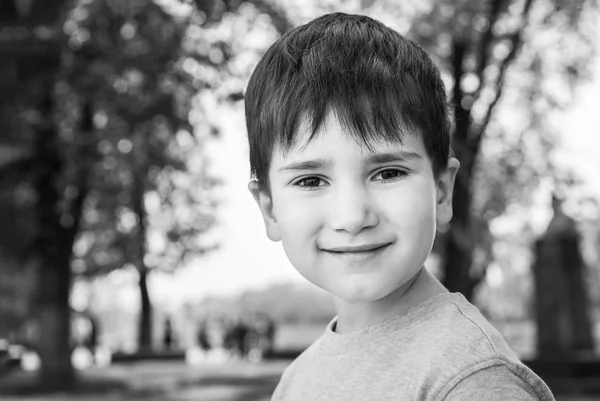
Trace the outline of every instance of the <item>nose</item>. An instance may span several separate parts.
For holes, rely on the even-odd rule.
[[[330,208],[330,227],[334,230],[340,232],[346,232],[350,234],[356,234],[366,229],[376,226],[379,222],[379,218],[371,195],[364,186],[351,184],[338,187],[334,194],[334,198]]]

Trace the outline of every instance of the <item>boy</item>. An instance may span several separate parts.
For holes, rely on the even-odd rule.
[[[263,215],[269,239],[282,242],[291,263],[305,278],[333,295],[337,314],[321,337],[286,369],[273,395],[273,400],[550,400],[554,399],[544,382],[520,362],[499,334],[462,295],[449,293],[423,266],[433,244],[437,224],[446,224],[451,220],[453,184],[460,163],[450,156],[451,127],[444,86],[437,68],[421,48],[384,25],[365,16],[338,13],[326,15],[286,33],[266,52],[249,81],[246,96],[246,114],[253,179],[248,185]]]

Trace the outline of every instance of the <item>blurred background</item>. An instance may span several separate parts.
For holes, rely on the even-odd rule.
[[[0,394],[3,399],[56,400],[268,400],[285,366],[318,336],[335,313],[327,294],[303,280],[288,262],[280,244],[268,242],[259,212],[246,188],[250,176],[243,107],[244,91],[251,72],[266,49],[282,33],[327,12],[341,11],[372,16],[422,45],[440,66],[454,109],[456,131],[453,148],[462,165],[455,188],[454,220],[440,232],[427,266],[451,291],[463,292],[498,327],[521,358],[548,382],[560,400],[600,399],[600,114],[599,3],[595,0],[402,0],[49,0],[0,0]]]

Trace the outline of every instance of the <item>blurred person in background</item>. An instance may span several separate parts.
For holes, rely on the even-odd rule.
[[[174,341],[173,334],[173,330],[171,322],[171,319],[167,317],[164,322],[163,341],[163,346],[166,351],[167,351],[171,350]]]

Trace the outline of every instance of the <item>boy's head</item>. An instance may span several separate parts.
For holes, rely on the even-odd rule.
[[[438,71],[428,55],[415,44],[369,17],[336,13],[321,17],[284,35],[267,51],[251,78],[246,95],[246,114],[253,179],[249,186],[263,214],[269,237],[275,241],[281,240],[294,267],[310,281],[346,301],[372,301],[383,298],[408,283],[420,268],[431,250],[437,223],[447,223],[451,217],[452,189],[458,162],[449,158],[450,128],[445,90]]]
[[[333,112],[350,135],[366,146],[381,139],[400,143],[406,134],[419,135],[424,144],[435,175],[446,168],[450,150],[451,127],[445,89],[438,69],[429,57],[418,45],[377,21],[365,16],[336,13],[322,16],[285,34],[270,47],[257,66],[248,84],[245,100],[247,130],[249,135],[251,172],[261,189],[268,192],[269,186],[268,172],[274,148],[288,150],[295,141],[301,121],[308,121],[313,138],[321,126],[328,112]]]

